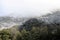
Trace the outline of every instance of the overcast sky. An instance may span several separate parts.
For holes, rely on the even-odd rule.
[[[49,12],[54,9],[60,9],[60,0],[0,0],[0,6],[1,4],[0,9],[0,16],[10,15],[13,16],[21,16],[25,17],[32,16],[38,16],[43,15]]]

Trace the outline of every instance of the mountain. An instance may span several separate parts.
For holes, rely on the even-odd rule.
[[[29,19],[33,19],[34,18],[38,19],[39,22],[43,21],[44,22],[44,26],[45,24],[54,24],[54,23],[60,23],[60,11],[56,11],[51,13],[51,14],[44,15],[39,17],[32,17],[30,18],[29,16],[28,18],[24,18],[24,17],[10,17],[10,16],[0,16],[0,29],[3,29],[3,28],[9,28],[15,25],[24,25],[24,23],[26,23],[28,21],[28,23],[26,25],[29,23],[29,21],[28,21]],[[31,21],[30,22],[31,22]],[[37,23],[37,22],[36,22]],[[31,23],[30,24],[31,24]]]
[[[60,23],[60,11],[55,11],[57,12],[53,12],[50,14],[45,15],[39,18],[40,19],[41,19],[47,23],[49,24],[54,23]]]
[[[60,27],[59,28],[60,24],[60,11],[55,11],[57,12],[52,12],[52,14],[45,15],[40,17],[32,18],[24,22],[24,24],[20,26],[19,30],[22,30],[24,28],[27,30],[31,30],[32,27],[43,27],[47,26],[51,29],[52,29],[56,30],[54,29],[58,27],[59,29]]]
[[[22,25],[22,23],[23,23],[29,18],[24,18],[16,17],[4,16],[0,16],[0,30],[3,29],[9,28],[15,25]]]

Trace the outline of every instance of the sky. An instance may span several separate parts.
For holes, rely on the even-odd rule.
[[[19,16],[24,17],[37,16],[45,15],[46,14],[53,10],[58,9],[60,9],[60,0],[0,0],[0,16],[4,16],[8,15],[11,16]]]

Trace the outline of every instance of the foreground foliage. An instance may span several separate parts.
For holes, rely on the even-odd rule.
[[[1,31],[0,32],[0,40],[60,40],[59,36],[60,38],[60,31],[59,29],[56,33],[50,32],[48,31],[48,27],[47,26],[42,28],[38,27],[32,27],[32,30],[30,31],[28,31],[24,29],[22,31],[14,30],[16,31],[11,31],[11,29],[5,29]]]

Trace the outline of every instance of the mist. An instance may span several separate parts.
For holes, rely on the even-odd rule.
[[[0,11],[0,16],[15,16],[26,17],[30,17],[33,16],[31,17],[38,16],[39,16],[47,14],[51,12],[51,10],[60,9],[60,0],[1,0],[1,1],[0,5],[1,3]]]

